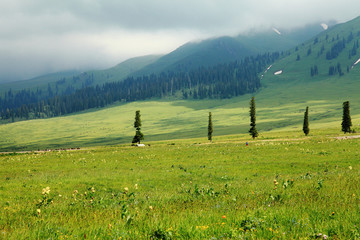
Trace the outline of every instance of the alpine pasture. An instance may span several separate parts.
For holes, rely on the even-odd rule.
[[[339,129],[315,130],[307,138],[300,131],[288,131],[264,133],[260,139],[252,140],[248,134],[218,137],[210,144],[206,138],[154,142],[143,148],[132,147],[128,144],[108,147],[98,147],[76,150],[1,154],[0,239],[231,239],[357,239],[360,235],[360,218],[359,214],[360,190],[359,138],[338,139]]]

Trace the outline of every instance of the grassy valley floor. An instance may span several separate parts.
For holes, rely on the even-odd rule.
[[[305,137],[296,131],[271,132],[264,134],[262,139],[250,140],[248,135],[237,135],[218,137],[211,145],[205,138],[154,142],[142,148],[125,145],[89,148],[75,151],[55,151],[49,152],[0,155],[0,209],[0,239],[195,239],[357,239],[360,235],[360,188],[360,139],[333,138],[342,135],[336,130],[313,130],[311,136]]]

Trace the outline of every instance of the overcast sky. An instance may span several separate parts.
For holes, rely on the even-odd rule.
[[[359,15],[360,1],[356,0],[331,1],[327,0],[0,0],[0,81],[30,78],[41,74],[72,69],[95,69],[111,67],[122,61],[132,57],[150,54],[161,54],[169,52],[189,41],[203,39],[209,37],[223,35],[232,35],[248,31],[249,29],[273,27],[282,28],[292,28],[315,22],[333,20],[340,22],[351,20]]]

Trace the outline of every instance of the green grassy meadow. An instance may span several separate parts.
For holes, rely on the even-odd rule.
[[[257,140],[249,140],[249,136],[244,134],[219,137],[211,144],[204,138],[151,142],[151,146],[141,148],[124,145],[87,148],[75,151],[61,151],[0,154],[0,239],[231,239],[358,239],[360,235],[360,160],[360,139],[341,140],[332,137],[339,135],[337,129],[312,130],[312,136],[306,137],[297,131],[266,132]]]

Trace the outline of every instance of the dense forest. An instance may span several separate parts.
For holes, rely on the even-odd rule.
[[[0,100],[0,115],[1,119],[10,122],[17,120],[28,119],[52,117],[81,111],[92,108],[103,107],[118,101],[128,102],[148,99],[153,98],[160,98],[175,95],[184,99],[224,98],[228,98],[256,91],[261,86],[259,75],[267,66],[279,58],[279,53],[258,55],[254,57],[248,57],[242,60],[225,64],[221,64],[211,67],[201,67],[195,70],[184,72],[165,72],[157,75],[153,74],[148,76],[136,77],[129,77],[123,81],[103,84],[71,91],[67,91],[60,94],[49,86],[47,91],[38,91],[24,90],[14,93],[10,89]]]

